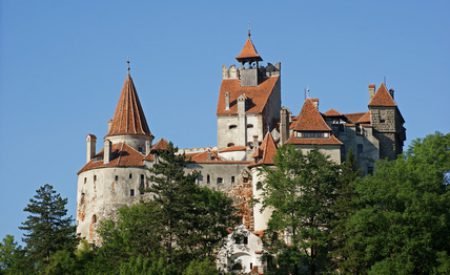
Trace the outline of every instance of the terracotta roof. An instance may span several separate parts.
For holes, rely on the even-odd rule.
[[[275,76],[266,79],[257,86],[247,86],[241,87],[239,79],[228,79],[222,80],[218,101],[217,108],[217,115],[232,115],[237,114],[237,101],[238,97],[244,94],[247,98],[246,103],[246,113],[262,113],[271,95],[279,80],[279,76]],[[225,93],[229,91],[230,101],[230,106],[229,110],[225,110]]]
[[[135,86],[132,79],[130,75],[128,74],[123,86],[121,93],[120,98],[115,111],[114,118],[113,116],[111,127],[107,136],[120,135],[151,135],[139,98],[137,94]]]
[[[259,54],[258,53],[250,38],[249,36],[245,43],[243,48],[238,56],[236,56],[236,58],[239,62],[256,61],[261,61],[263,60]]]
[[[306,99],[301,111],[296,121],[291,124],[290,128],[296,131],[331,131],[331,129],[325,121],[311,99]]]
[[[359,118],[356,122],[357,124],[366,123],[370,123],[371,121],[370,112],[366,112],[364,115]]]
[[[185,154],[185,156],[188,162],[198,163],[205,164],[242,164],[246,165],[251,163],[248,161],[234,161],[222,160],[218,155],[217,151],[206,151],[204,152]],[[210,153],[210,155],[207,154]]]
[[[369,103],[369,106],[387,106],[392,107],[397,106],[394,100],[388,91],[384,83],[382,83],[378,89],[374,96]]]
[[[135,149],[131,147],[124,143],[119,143],[117,144],[113,144],[111,150],[111,161],[107,164],[103,164],[103,160],[104,150],[101,151],[89,162],[78,172],[78,174],[83,172],[89,170],[100,168],[123,167],[143,167],[144,165],[143,163],[144,155]]]
[[[246,150],[246,146],[230,146],[232,147],[227,147],[219,150],[219,152],[227,152],[240,151],[244,151]]]
[[[331,136],[328,138],[301,138],[293,136],[292,136],[288,139],[286,143],[288,144],[303,145],[342,145],[343,143],[333,135],[329,135]]]
[[[325,112],[325,115],[331,117],[342,116],[344,115],[334,109],[329,109],[329,110]]]
[[[362,117],[367,113],[364,112],[360,112],[358,113],[354,113],[344,114],[345,118],[346,116],[349,121],[350,119],[350,122],[355,123]]]
[[[274,158],[276,154],[277,148],[272,136],[268,131],[262,143],[261,147],[263,154],[262,159],[257,163],[260,164],[264,164],[269,165],[274,163]]]
[[[168,141],[162,138],[157,142],[157,143],[152,146],[151,151],[166,150],[168,149],[169,143]]]

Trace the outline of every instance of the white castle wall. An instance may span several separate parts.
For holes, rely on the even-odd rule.
[[[144,187],[148,187],[149,172],[143,168],[130,168],[104,168],[91,170],[80,173],[78,177],[77,202],[77,233],[81,238],[93,243],[99,244],[100,241],[96,232],[100,222],[106,218],[114,217],[118,208],[125,205],[130,205],[137,202],[144,197],[139,191],[142,175]],[[134,191],[134,196],[131,195]]]

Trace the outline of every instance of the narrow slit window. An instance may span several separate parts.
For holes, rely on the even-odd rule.
[[[135,194],[135,193],[134,189],[130,189],[130,196],[132,196],[132,198]]]

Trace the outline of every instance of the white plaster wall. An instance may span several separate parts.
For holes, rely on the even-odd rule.
[[[235,151],[223,152],[219,152],[219,157],[226,160],[233,161],[242,161],[246,159],[246,151],[244,150],[240,150],[242,151]]]
[[[253,125],[253,128],[248,128],[247,129],[247,141],[249,142],[253,142],[253,136],[256,135],[258,136],[258,141],[261,143],[264,137],[264,132],[263,130],[264,128],[262,115],[258,114],[247,114],[247,127],[248,127],[249,123]]]
[[[240,124],[238,115],[228,116],[217,116],[217,146],[219,148],[223,148],[227,147],[227,144],[232,143],[237,146],[245,146],[243,137],[239,137],[239,132],[240,132],[238,128]],[[233,129],[229,129],[229,125],[236,125],[237,127]]]
[[[273,212],[273,207],[266,207],[263,211],[263,203],[264,197],[263,190],[258,188],[258,182],[262,182],[261,183],[264,188],[264,183],[266,179],[266,175],[259,171],[260,167],[254,167],[251,169],[252,177],[252,189],[254,198],[256,201],[253,206],[254,224],[254,231],[262,231],[268,229],[268,223],[270,219]]]
[[[78,177],[77,200],[77,234],[92,243],[100,244],[100,241],[95,231],[103,219],[114,217],[118,208],[125,205],[130,205],[137,202],[145,196],[140,194],[139,187],[141,179],[141,175],[144,175],[144,186],[148,187],[149,172],[143,168],[134,168],[104,168],[91,170],[80,173]],[[134,196],[130,195],[130,189],[134,189]],[[97,221],[93,222],[93,215],[97,216]],[[114,180],[117,174],[118,180]],[[131,180],[129,177],[130,173],[132,176]],[[96,180],[94,182],[94,176],[96,176]]]
[[[145,152],[145,144],[146,140],[150,140],[150,142],[152,138],[150,136],[134,135],[117,135],[115,136],[107,136],[106,138],[111,141],[112,144],[123,143],[124,143],[130,146],[139,151],[139,147],[143,150],[140,152]]]
[[[303,145],[295,145],[297,148],[301,150],[303,154],[308,154],[311,150],[318,149],[319,152],[330,157],[330,160],[334,161],[335,163],[339,164],[342,162],[341,157],[341,153],[340,146],[323,146]]]

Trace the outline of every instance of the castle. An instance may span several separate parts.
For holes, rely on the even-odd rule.
[[[349,151],[353,152],[360,170],[366,174],[372,172],[375,161],[383,158],[392,159],[402,152],[403,143],[406,137],[403,118],[394,99],[394,92],[383,83],[377,88],[373,83],[368,86],[369,100],[368,109],[359,113],[343,113],[333,109],[323,112],[319,111],[319,98],[306,98],[299,115],[293,115],[281,103],[281,63],[261,65],[262,60],[249,35],[242,50],[236,58],[240,65],[222,66],[222,79],[217,102],[217,147],[180,149],[179,153],[184,153],[189,161],[186,171],[199,171],[198,184],[226,192],[234,199],[242,217],[242,225],[255,237],[265,230],[271,213],[270,209],[261,210],[262,205],[251,200],[260,198],[264,176],[257,172],[260,165],[273,165],[273,158],[278,147],[284,144],[290,144],[305,152],[316,149],[329,156],[331,160],[340,163]],[[158,159],[156,151],[166,149],[169,141],[162,139],[153,144],[154,137],[149,128],[132,77],[128,72],[113,118],[108,122],[108,131],[103,141],[103,149],[96,150],[96,135],[87,135],[86,163],[78,173],[77,204],[77,234],[92,243],[99,244],[96,228],[101,220],[113,216],[119,207],[138,202],[147,196],[143,190],[151,184],[149,170]],[[250,262],[250,266],[259,261],[256,253],[245,255],[244,263]]]

